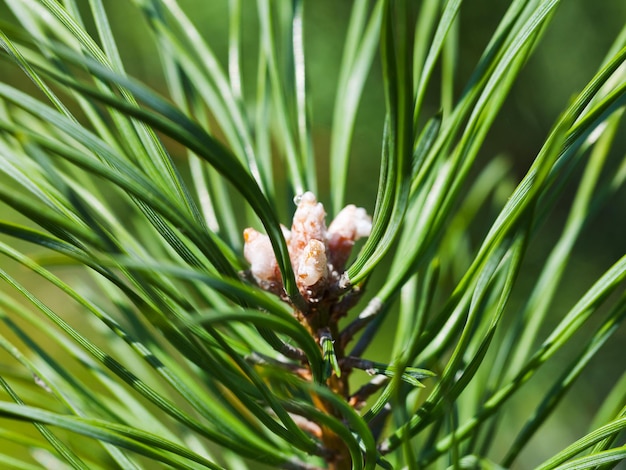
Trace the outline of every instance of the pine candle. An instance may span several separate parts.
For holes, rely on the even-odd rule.
[[[371,218],[364,209],[351,204],[342,209],[327,228],[325,223],[326,213],[323,206],[311,191],[294,198],[297,205],[290,230],[283,226],[283,232],[288,248],[291,262],[296,278],[297,285],[304,299],[311,302],[330,285],[339,281],[356,240],[369,236],[372,226]],[[244,256],[250,264],[250,272],[258,285],[263,289],[278,293],[282,290],[282,282],[277,262],[268,236],[259,232],[252,228],[245,228],[244,233]]]

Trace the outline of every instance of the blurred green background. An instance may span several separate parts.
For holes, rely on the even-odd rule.
[[[593,76],[613,40],[626,22],[626,2],[622,0],[569,0],[560,6],[552,23],[510,94],[481,152],[482,162],[502,154],[511,162],[514,183],[522,178],[541,146],[552,124],[571,99]],[[343,44],[352,1],[316,0],[305,3],[305,42],[315,155],[319,163],[320,200],[328,202],[327,162],[334,100]],[[623,327],[592,362],[556,413],[540,432],[541,439],[534,439],[515,468],[529,468],[583,435],[593,415],[612,386],[626,370],[626,332]],[[552,327],[601,273],[625,253],[626,245],[626,192],[623,188],[593,219],[578,243],[547,326]],[[366,86],[354,137],[347,200],[373,211],[377,180],[384,109],[382,79],[379,64],[375,63]],[[165,86],[158,61],[158,54],[142,15],[128,1],[110,0],[105,3],[129,74],[166,94]],[[460,50],[456,79],[459,94],[508,5],[505,1],[469,0],[463,3],[459,26]],[[575,190],[572,184],[564,193],[556,212],[548,219],[531,245],[509,314],[523,301],[560,232]],[[180,0],[180,4],[208,40],[225,69],[228,55],[228,2],[212,0]],[[256,79],[257,30],[255,2],[244,0],[243,63],[243,93],[252,108]],[[525,393],[516,398],[514,410],[505,420],[500,439],[503,443],[518,430],[515,423],[522,424],[551,380],[559,373],[558,357],[554,364],[526,385],[537,393]],[[16,68],[0,60],[0,79],[33,90]],[[476,249],[499,208],[495,202],[482,213],[483,222],[471,237]],[[383,357],[395,328],[392,316],[386,331],[374,344],[369,357]],[[626,147],[626,130],[624,124],[613,149],[619,162]],[[439,95],[434,86],[426,107],[433,114],[439,110]],[[0,19],[12,21],[8,11],[0,6]],[[182,149],[172,146],[174,156],[182,159]],[[87,0],[77,2],[87,10]],[[0,266],[7,267],[7,260],[1,259]]]

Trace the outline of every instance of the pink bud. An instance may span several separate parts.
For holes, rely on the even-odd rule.
[[[244,230],[244,256],[250,264],[250,270],[253,276],[259,285],[265,286],[269,283],[277,282],[280,278],[277,262],[275,256],[270,240],[268,236],[260,233],[251,227]]]
[[[313,239],[306,246],[302,252],[299,260],[299,264],[297,268],[297,279],[299,287],[310,287],[326,279],[328,271],[325,245],[320,241]]]
[[[307,192],[296,199],[298,206],[294,214],[289,245],[292,261],[295,265],[306,245],[313,239],[324,242],[326,238],[325,212],[322,204],[317,202],[316,198],[311,192]]]
[[[372,225],[371,219],[363,208],[358,208],[354,205],[350,204],[340,211],[330,225],[327,232],[328,244],[330,256],[330,261],[336,270],[342,270],[350,255],[355,241],[360,238],[370,236]]]

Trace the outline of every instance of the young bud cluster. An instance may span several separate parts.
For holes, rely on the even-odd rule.
[[[289,252],[291,263],[295,274],[297,286],[305,300],[312,301],[320,296],[327,287],[339,281],[356,240],[369,236],[372,226],[371,218],[364,209],[349,205],[342,209],[327,228],[325,221],[326,214],[323,206],[310,191],[294,199],[297,205],[290,231],[282,226]],[[282,289],[282,280],[276,259],[268,236],[260,233],[252,228],[246,228],[244,232],[244,256],[250,264],[250,273],[259,286],[267,290],[279,293]]]

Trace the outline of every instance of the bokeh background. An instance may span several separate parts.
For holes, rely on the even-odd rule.
[[[510,94],[480,154],[483,162],[502,154],[511,165],[511,180],[514,184],[522,178],[541,146],[552,124],[571,99],[593,76],[614,39],[626,23],[626,3],[622,0],[569,0],[560,6],[552,23]],[[305,4],[305,39],[314,146],[319,165],[320,199],[328,202],[327,162],[334,100],[343,44],[352,1],[316,0]],[[541,439],[533,439],[515,468],[530,468],[586,433],[590,420],[608,392],[626,370],[626,332],[623,326],[590,365],[553,416],[540,431]],[[592,283],[626,251],[626,192],[623,188],[593,219],[578,242],[546,328],[552,327]],[[373,211],[376,190],[384,109],[384,100],[380,65],[376,62],[367,82],[354,136],[348,200]],[[125,0],[108,0],[106,6],[128,73],[164,93],[166,89],[149,29],[140,13]],[[463,87],[508,5],[506,1],[468,0],[463,3],[459,25],[460,46],[456,79],[458,93]],[[512,301],[510,312],[523,302],[546,257],[559,234],[570,206],[575,186],[569,185],[555,210],[535,238]],[[180,4],[207,39],[225,68],[228,54],[228,2],[213,0],[180,0]],[[530,390],[514,400],[513,411],[506,416],[499,439],[503,445],[525,420],[559,369],[558,359],[527,385]],[[244,1],[243,62],[244,94],[253,99],[256,76],[257,30],[255,1]],[[0,80],[18,84],[22,89],[33,90],[17,69],[0,60]],[[372,346],[370,357],[384,359],[394,328],[392,315],[389,326]],[[496,209],[483,211],[483,229],[472,233],[472,241],[478,246]],[[622,158],[626,148],[626,130],[623,125],[613,150],[617,161]],[[435,114],[440,107],[438,90],[434,89],[427,100],[427,113]],[[171,149],[175,158],[184,159],[182,150],[173,145]],[[2,4],[0,18],[11,22],[11,16]],[[0,205],[1,216],[19,216]],[[35,285],[36,280],[28,281],[28,273],[18,274],[27,284]],[[5,259],[0,259],[0,267],[9,266]],[[77,2],[87,9],[87,0]],[[578,182],[579,168],[572,181]],[[567,358],[567,350],[559,356]]]

